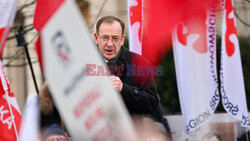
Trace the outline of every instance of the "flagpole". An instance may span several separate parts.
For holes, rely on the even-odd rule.
[[[26,54],[27,60],[28,60],[28,64],[29,64],[33,80],[37,94],[39,94],[39,92],[36,80],[34,73],[34,72],[31,61],[30,56],[28,50],[27,43],[24,37],[22,26],[21,25],[18,29],[18,31],[14,34],[16,34],[17,44],[17,46],[24,46]]]

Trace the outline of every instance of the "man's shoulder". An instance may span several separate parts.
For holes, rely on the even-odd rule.
[[[125,57],[130,60],[130,62],[138,64],[139,63],[140,64],[144,64],[149,65],[150,64],[148,60],[143,56],[139,54],[129,51],[127,48],[123,47],[121,48],[123,48],[122,53],[123,51],[123,57]]]

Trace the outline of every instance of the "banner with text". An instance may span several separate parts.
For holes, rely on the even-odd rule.
[[[87,64],[95,64],[98,66],[105,66],[103,59],[98,54],[97,48],[93,43],[89,35],[87,27],[76,5],[73,1],[65,1],[41,31],[42,39],[43,58],[44,66],[44,72],[54,99],[57,106],[74,141],[75,140],[135,140],[134,129],[122,100],[119,95],[112,86],[107,76],[87,76]],[[74,26],[72,26],[72,21],[74,21]]]
[[[229,114],[241,121],[242,126],[250,128],[250,123],[248,117],[248,112],[246,102],[245,89],[242,69],[240,53],[238,37],[237,33],[235,17],[234,13],[233,0],[221,0],[222,12],[222,35],[221,64],[220,68],[221,88],[222,100],[224,108]]]
[[[206,11],[202,12],[198,15],[191,17],[186,21],[177,25],[173,33],[173,47],[175,64],[177,79],[178,88],[181,107],[182,113],[184,117],[186,129],[187,133],[196,129],[200,126],[205,123],[210,119],[214,112],[219,102],[218,81],[217,77],[216,62],[216,7],[212,7]]]

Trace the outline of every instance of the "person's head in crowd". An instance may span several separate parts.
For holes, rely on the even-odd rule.
[[[122,45],[124,44],[125,38],[124,32],[125,26],[123,21],[116,17],[112,16],[105,16],[98,20],[97,24],[96,25],[96,33],[94,33],[95,43],[98,44],[99,49],[102,55],[106,60],[110,60],[116,57],[118,54],[120,50]]]
[[[40,108],[43,114],[46,115],[51,115],[53,113],[54,109],[54,103],[49,91],[47,82],[45,82],[42,86],[39,93],[39,98]]]
[[[145,116],[133,116],[132,119],[136,129],[137,135],[137,136],[139,139],[139,141],[145,141],[143,140],[152,141],[171,141],[171,137],[169,137],[164,128],[165,127],[160,127],[163,125],[160,125],[160,126],[149,117]]]
[[[222,141],[222,138],[219,134],[215,133],[208,133],[205,135],[204,136],[202,139],[202,141]]]
[[[54,124],[52,125],[47,128],[46,128],[42,134],[42,141],[69,141],[69,139],[68,138],[64,136],[62,129],[56,124]]]
[[[51,94],[49,90],[47,82],[45,82],[42,86],[39,93],[39,104],[41,112],[40,122],[41,133],[42,133],[46,132],[44,131],[51,128],[49,127],[54,127],[53,125],[61,126],[58,128],[62,129],[63,132],[67,134],[67,132],[63,122],[61,118],[61,116],[56,107]]]

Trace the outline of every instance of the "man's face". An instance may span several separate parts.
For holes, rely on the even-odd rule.
[[[122,29],[120,23],[116,21],[115,20],[112,24],[104,22],[100,25],[99,29],[99,33],[97,34],[96,32],[94,35],[95,39],[95,43],[98,44],[100,52],[101,52],[103,56],[106,60],[110,60],[116,57],[118,54],[121,47],[124,43],[125,37],[125,35],[122,35]]]

